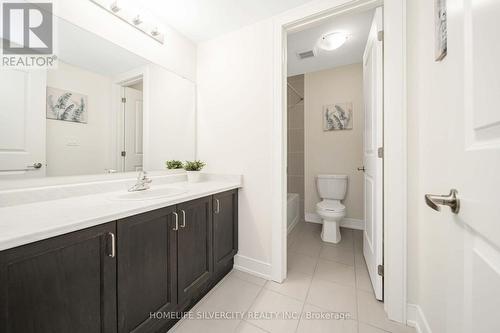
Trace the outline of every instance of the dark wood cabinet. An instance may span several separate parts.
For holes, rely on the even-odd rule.
[[[125,333],[132,332],[136,333],[161,331],[166,332],[169,320],[165,318],[160,320],[150,314],[160,312],[165,313],[175,311],[177,304],[177,234],[174,219],[175,206],[138,215],[117,221],[118,285],[117,289],[118,309],[118,333]]]
[[[177,205],[177,212],[179,215],[178,246],[178,264],[177,268],[178,284],[178,300],[179,304],[188,303],[198,298],[199,296],[210,284],[213,272],[213,253],[212,216],[212,202],[211,197],[202,198]]]
[[[0,252],[0,333],[165,333],[179,318],[173,314],[189,309],[232,269],[234,256],[238,248],[238,190],[234,190],[141,214],[109,223]]]
[[[115,223],[110,223],[24,246],[0,252],[0,333],[103,333],[116,332],[116,268],[112,245],[115,234]]]
[[[233,264],[233,258],[236,254],[238,250],[238,194],[237,189],[222,193],[213,195],[214,216],[213,214],[213,231],[214,255],[213,253],[215,270],[217,276],[224,275],[224,273],[231,269]]]

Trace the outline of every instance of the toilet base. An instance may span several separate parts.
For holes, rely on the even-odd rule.
[[[323,220],[323,225],[321,235],[321,239],[325,242],[337,244],[341,241],[340,225],[340,221],[327,221]]]

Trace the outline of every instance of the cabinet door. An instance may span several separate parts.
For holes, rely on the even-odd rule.
[[[174,207],[168,207],[117,221],[118,246],[118,333],[156,332],[166,328],[172,320],[161,316],[157,318],[149,314],[159,312],[170,312],[174,310],[177,303],[176,287],[176,268],[177,264],[176,237],[175,225],[173,217]]]
[[[214,260],[215,270],[217,274],[224,273],[229,267],[235,254],[237,253],[238,247],[238,194],[237,190],[234,190],[218,194],[213,196],[214,214],[213,228],[214,248]]]
[[[178,296],[180,305],[193,300],[200,296],[208,286],[213,272],[212,241],[212,202],[211,197],[206,197],[178,205],[178,209],[180,224],[178,235]]]
[[[115,222],[103,225],[0,252],[0,333],[89,333],[116,332],[116,261],[112,255],[115,251],[111,248],[114,242]]]

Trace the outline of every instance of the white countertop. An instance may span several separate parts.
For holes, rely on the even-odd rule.
[[[37,241],[79,230],[157,209],[241,187],[241,178],[222,177],[218,179],[214,178],[198,183],[178,182],[164,184],[152,185],[152,188],[169,187],[183,187],[188,191],[179,195],[156,199],[140,200],[116,200],[117,195],[125,193],[123,190],[82,196],[74,196],[67,198],[9,206],[0,208],[0,251]]]

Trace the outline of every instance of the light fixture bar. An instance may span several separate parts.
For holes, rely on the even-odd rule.
[[[142,32],[158,42],[164,45],[164,39],[165,35],[160,30],[159,25],[153,22],[150,22],[137,12],[133,13],[131,7],[129,10],[126,6],[122,6],[120,0],[113,1],[110,5],[109,1],[97,0],[88,0],[125,22]]]

